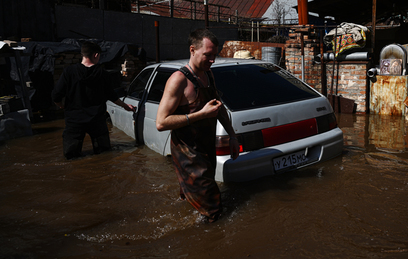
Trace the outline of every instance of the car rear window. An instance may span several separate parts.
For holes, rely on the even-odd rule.
[[[227,107],[231,110],[244,110],[299,101],[318,97],[321,96],[305,84],[293,76],[287,71],[273,65],[265,63],[266,64],[251,64],[217,67],[212,69],[217,87],[220,92],[221,98]]]

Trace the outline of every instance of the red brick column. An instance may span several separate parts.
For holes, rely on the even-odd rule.
[[[315,63],[315,57],[320,54],[320,39],[318,34],[318,30],[311,25],[294,26],[287,42],[285,48],[285,62],[287,70],[300,79],[302,79],[302,53],[303,51],[304,68],[303,73],[305,82],[318,91],[322,93],[322,85],[326,86],[328,94],[340,95],[344,97],[355,101],[357,113],[367,113],[369,100],[368,82],[366,73],[370,65],[369,61],[344,61],[336,62],[334,69],[334,78],[333,75],[333,61],[325,61],[325,76],[322,77],[322,67],[320,63]]]

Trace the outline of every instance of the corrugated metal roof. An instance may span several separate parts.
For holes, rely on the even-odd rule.
[[[315,0],[308,2],[308,11],[316,13],[322,17],[329,16],[333,16],[338,22],[371,23],[372,17],[373,0]],[[376,15],[377,19],[386,19],[394,15],[402,14],[406,16],[408,9],[408,0],[376,0]]]
[[[274,0],[242,0],[238,1],[234,0],[209,0],[208,4],[209,20],[217,20],[219,14],[221,20],[225,20],[229,18],[234,17],[237,11],[238,16],[242,18],[261,18],[265,13]],[[174,0],[174,8],[173,17],[180,18],[189,18],[204,19],[204,1],[194,0]],[[140,4],[140,12],[145,13],[154,14],[162,16],[170,16],[170,0],[166,0],[164,1],[145,1],[144,4]]]

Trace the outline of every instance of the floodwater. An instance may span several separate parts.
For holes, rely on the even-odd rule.
[[[159,155],[145,147],[135,148],[133,139],[111,126],[111,140],[114,151],[92,156],[90,141],[87,137],[84,147],[86,157],[72,161],[66,161],[61,154],[63,119],[33,124],[34,135],[7,141],[0,145],[0,258],[7,258],[370,258],[408,258],[408,153],[407,120],[403,117],[338,114],[339,124],[344,133],[344,150],[342,155],[332,160],[297,171],[245,183],[220,184],[225,211],[223,217],[215,223],[206,223],[188,202],[178,200],[178,185],[170,158]]]

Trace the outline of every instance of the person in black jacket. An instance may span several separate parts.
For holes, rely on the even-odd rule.
[[[92,42],[84,42],[81,47],[82,61],[80,64],[75,64],[70,66],[65,69],[52,93],[52,98],[56,105],[64,109],[65,115],[65,128],[63,134],[63,150],[64,156],[68,159],[76,158],[81,156],[83,142],[86,132],[90,135],[92,142],[94,154],[98,154],[104,151],[111,149],[110,142],[109,133],[106,122],[105,114],[107,108],[105,103],[109,100],[129,111],[135,111],[135,107],[127,104],[120,100],[114,89],[110,76],[98,63],[100,58],[101,50],[100,46]]]

